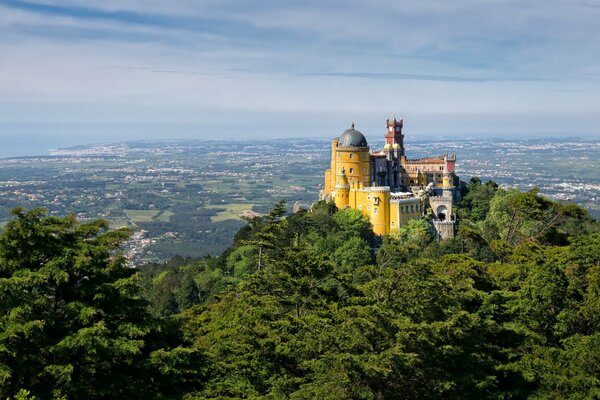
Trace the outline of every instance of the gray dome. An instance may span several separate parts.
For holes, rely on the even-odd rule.
[[[368,147],[367,141],[364,135],[359,131],[354,129],[353,125],[352,128],[348,129],[340,136],[338,144],[339,147]]]

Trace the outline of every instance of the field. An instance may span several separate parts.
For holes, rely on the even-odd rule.
[[[124,210],[130,220],[135,223],[144,222],[150,222],[159,214],[160,210],[128,210]]]
[[[165,210],[158,216],[157,220],[163,222],[169,222],[172,215],[173,217],[174,213],[173,212],[169,210]]]
[[[218,222],[228,220],[242,220],[241,215],[252,215],[252,209],[254,206],[254,204],[228,204],[223,206],[217,205],[210,205],[205,207],[208,209],[213,209],[220,210],[224,208],[224,211],[220,211],[215,215],[210,217],[212,222]]]

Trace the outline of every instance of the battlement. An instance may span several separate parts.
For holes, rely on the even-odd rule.
[[[390,192],[390,187],[388,186],[373,186],[369,188],[371,192],[379,192],[383,193],[386,192]]]

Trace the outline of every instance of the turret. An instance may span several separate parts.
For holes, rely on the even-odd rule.
[[[385,137],[386,144],[392,146],[397,143],[398,147],[398,156],[404,156],[404,149],[403,142],[404,136],[402,133],[403,121],[401,117],[400,120],[396,120],[396,118],[392,119],[393,120],[387,119],[386,124],[387,131]]]
[[[380,235],[384,235],[389,232],[390,210],[389,211],[390,203],[390,187],[374,187],[371,189],[370,220],[375,234]]]
[[[442,189],[449,189],[454,187],[453,170],[454,172],[454,164],[456,157],[454,156],[448,156],[448,154],[444,154],[444,163],[442,179]]]
[[[344,169],[342,167],[341,171],[338,175],[337,183],[335,187],[335,197],[334,201],[337,208],[339,209],[348,208],[349,204],[350,186]]]
[[[338,171],[337,164],[336,166],[337,160],[337,149],[339,138],[335,137],[331,143],[331,154],[330,171],[328,185],[325,186],[330,190],[326,194],[328,195],[335,190],[335,185],[337,181],[336,171]]]

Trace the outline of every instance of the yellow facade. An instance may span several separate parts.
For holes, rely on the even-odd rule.
[[[371,186],[371,165],[368,148],[354,147],[338,147],[339,141],[336,137],[331,144],[331,160],[330,169],[325,171],[325,179],[324,192],[333,194],[332,198],[337,208],[342,209],[350,207],[361,211],[371,222],[375,234],[382,235],[397,231],[399,227],[407,224],[412,219],[417,219],[421,216],[418,197],[408,201],[413,203],[412,211],[395,201],[391,200],[390,187],[377,187]]]
[[[338,176],[338,182],[336,183],[335,190],[336,195],[334,201],[337,208],[341,209],[349,207],[350,187],[347,176],[345,174],[343,168]]]
[[[401,227],[406,225],[411,221],[420,219],[422,216],[422,210],[421,199],[417,197],[396,200],[392,199],[390,203],[390,232],[396,231]]]
[[[330,168],[325,173],[323,198],[334,201],[339,210],[350,207],[361,211],[370,221],[376,234],[381,235],[397,232],[399,228],[421,218],[424,214],[425,200],[425,189],[432,184],[442,189],[453,189],[454,179],[453,175],[455,156],[448,156],[407,160],[402,144],[401,130],[396,130],[398,124],[395,119],[387,122],[389,130],[383,151],[371,154],[366,140],[362,134],[354,129],[354,125],[339,137],[332,140]],[[394,194],[391,186],[377,186],[374,182],[389,183],[393,180],[385,181],[380,172],[388,167],[388,171],[398,171],[397,178],[402,184],[393,186]],[[371,168],[378,167],[378,175],[372,174]]]
[[[422,212],[421,199],[417,197],[411,197],[404,199],[397,200],[392,198],[389,187],[373,187],[365,186],[361,183],[350,183],[346,184],[347,180],[344,176],[336,185],[334,201],[337,207],[341,209],[349,207],[361,211],[363,215],[369,219],[373,227],[374,232],[378,235],[383,235],[395,232],[401,227],[406,225],[412,220],[416,220],[421,218]]]
[[[350,183],[359,183],[368,184],[370,180],[370,163],[368,149],[362,150],[355,148],[351,148],[347,149],[338,149],[335,153],[335,167],[338,174],[344,169]]]
[[[374,233],[378,235],[386,235],[389,231],[390,209],[390,192],[388,187],[373,187],[370,196],[370,200],[367,200],[367,205],[370,205],[370,218]]]
[[[443,174],[442,183],[442,187],[445,188],[452,188],[453,186],[453,180],[451,176],[448,172],[446,172]]]
[[[338,177],[343,171],[348,179],[348,183],[362,183],[369,186],[370,178],[370,164],[369,151],[368,147],[363,148],[357,147],[338,148],[338,138],[334,138],[331,144],[331,158],[330,169],[325,171],[325,180],[324,193],[331,193],[335,187],[338,181]]]

